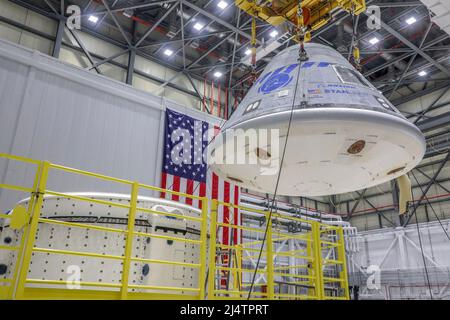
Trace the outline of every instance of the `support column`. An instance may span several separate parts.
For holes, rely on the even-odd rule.
[[[135,48],[136,40],[136,21],[133,20],[132,29],[132,35],[131,44],[129,47],[130,50],[129,53],[127,68],[126,83],[130,85],[132,85],[133,79],[135,60],[136,54],[136,46]]]
[[[134,48],[132,48],[129,53],[129,56],[127,68],[126,83],[130,85],[132,85],[133,80],[134,68],[136,52]]]
[[[64,19],[60,19],[58,22],[58,26],[54,43],[53,51],[52,52],[52,56],[56,58],[59,58],[61,46],[62,46],[62,38],[64,33],[65,21]]]
[[[397,234],[399,250],[400,265],[400,269],[406,269],[408,265],[407,260],[406,254],[406,249],[404,236],[405,236],[403,229],[402,231],[398,232]]]

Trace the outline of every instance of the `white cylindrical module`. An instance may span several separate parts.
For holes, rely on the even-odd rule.
[[[119,259],[113,259],[63,254],[57,254],[35,251],[32,257],[27,279],[67,281],[68,286],[76,285],[75,280],[111,284],[121,284],[123,261]],[[118,256],[123,256],[125,251],[126,232],[112,232],[53,224],[39,223],[37,234],[35,240],[35,247],[44,249],[63,250]],[[42,218],[117,229],[126,230],[128,221],[128,209],[56,196],[45,196],[41,213]],[[198,288],[198,268],[177,265],[132,261],[128,285],[176,287],[189,289]],[[138,235],[133,240],[132,258],[158,260],[185,263],[198,264],[200,248],[197,244],[161,238]],[[151,234],[196,240],[200,240],[200,222],[191,220],[138,211],[136,216],[135,231],[147,234]],[[198,218],[202,215],[200,210],[178,203],[162,199],[139,196],[138,207]],[[17,261],[17,252],[0,250],[1,278],[12,278]],[[73,193],[72,195],[121,204],[129,204],[130,196],[120,194],[93,193]],[[23,231],[12,230],[7,224],[0,233],[0,244],[10,246],[19,246]],[[116,288],[90,286],[82,289],[109,290],[121,290]],[[26,284],[33,287],[62,287],[56,285],[38,284]],[[171,293],[176,291],[160,290],[146,290],[146,292]],[[29,199],[19,202],[27,207]],[[144,291],[138,288],[129,288],[134,292]],[[196,294],[191,291],[184,291],[185,294]]]
[[[426,148],[424,136],[417,127],[411,123],[340,54],[332,48],[322,45],[310,43],[304,45],[308,56],[308,61],[298,62],[299,45],[284,50],[272,60],[227,122],[212,145],[213,170],[220,176],[250,189],[266,193],[274,193],[290,119],[292,120],[278,188],[278,194],[285,195],[319,196],[349,192],[381,184],[405,174],[417,165],[423,157]],[[246,159],[244,163],[238,159]]]

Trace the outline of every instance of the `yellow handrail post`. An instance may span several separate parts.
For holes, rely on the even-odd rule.
[[[308,268],[307,270],[309,276],[313,276],[315,270],[314,269],[314,263],[310,263],[315,260],[314,259],[314,251],[312,250],[313,246],[314,233],[313,228],[309,234],[309,240],[312,240],[310,241],[306,241],[307,250],[306,248],[307,256],[312,259],[308,261]],[[310,287],[310,289],[308,289],[308,296],[312,296],[314,293],[312,288],[314,284],[314,280],[315,279],[312,278],[308,279],[308,284]]]
[[[241,263],[241,250],[242,250],[240,245],[236,245],[234,251],[234,261],[233,266],[235,267],[234,274],[234,288],[240,291],[241,291],[241,287],[242,267],[240,261]]]
[[[133,246],[134,232],[138,193],[139,193],[139,182],[133,182],[132,187],[130,201],[130,207],[128,215],[128,224],[127,229],[125,251],[124,255],[123,266],[121,284],[122,284],[121,291],[121,300],[127,299],[128,295],[128,287],[131,258]]]
[[[312,227],[313,241],[314,259],[313,261],[315,273],[315,286],[316,296],[318,300],[324,300],[324,291],[322,275],[322,251],[320,237],[321,237],[320,232],[320,223],[316,221],[311,222]]]
[[[199,300],[205,299],[205,283],[207,268],[206,270],[207,260],[207,244],[208,222],[208,198],[202,198],[202,207],[201,218],[202,216],[200,235],[200,258],[199,265],[200,263],[199,274]],[[210,265],[211,268],[211,264]]]
[[[237,266],[237,259],[236,254],[237,256],[236,250],[236,246],[234,246],[234,247],[231,251],[231,263],[230,265],[232,269],[232,287],[233,289],[237,289],[238,288],[237,281],[237,271],[238,273]]]
[[[342,269],[340,273],[340,277],[342,280],[341,284],[344,290],[344,297],[348,300],[350,299],[348,277],[346,258],[345,249],[345,240],[342,227],[341,226],[338,230],[339,241],[339,245],[337,249],[338,253],[338,259],[342,264]]]
[[[216,260],[215,262],[216,256],[216,240],[217,216],[218,204],[217,200],[213,199],[211,204],[210,225],[209,257],[209,261],[208,263],[209,267],[208,278],[208,300],[213,300],[215,297],[215,272]]]
[[[274,271],[273,250],[272,227],[272,220],[268,219],[267,223],[267,227],[266,248],[266,258],[267,280],[267,288],[268,294],[267,296],[269,300],[273,300],[274,298]],[[266,215],[267,218],[270,215]]]
[[[20,266],[19,271],[17,282],[17,288],[15,294],[15,299],[23,299],[27,276],[29,268],[36,235],[38,227],[39,220],[47,183],[50,166],[50,162],[46,161],[42,163],[42,164],[39,182],[37,190],[34,196],[35,200],[29,200],[34,202],[33,205],[33,212],[31,218],[31,222],[28,229],[28,234],[25,236],[27,237],[24,245],[23,252],[22,256],[23,256],[22,262]]]
[[[18,275],[20,266],[22,263],[23,252],[27,233],[28,235],[29,225],[26,225],[23,229],[22,238],[21,236],[20,245],[17,254],[16,262],[12,278],[10,292],[8,298],[12,299],[14,295],[14,288],[17,284]],[[39,185],[39,180],[42,167],[42,163],[40,161],[37,165],[35,177],[32,188],[35,193]],[[32,193],[30,195],[30,199],[28,205],[27,211],[30,217],[32,216],[32,212],[35,200],[36,200]]]
[[[238,256],[238,260],[237,265],[239,269],[240,272],[238,273],[239,277],[238,282],[238,287],[241,292],[242,288],[242,285],[243,281],[242,276],[243,278],[242,265],[242,247],[240,244],[238,247],[238,251],[236,252],[239,252]],[[243,241],[241,238],[241,242]]]

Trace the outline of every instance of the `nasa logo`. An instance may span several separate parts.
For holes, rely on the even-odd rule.
[[[298,64],[293,64],[287,67],[283,67],[276,70],[273,73],[269,74],[261,79],[262,84],[258,90],[258,92],[262,92],[266,94],[270,93],[276,90],[284,87],[288,85],[292,80],[294,78],[290,75],[293,70],[295,70]]]

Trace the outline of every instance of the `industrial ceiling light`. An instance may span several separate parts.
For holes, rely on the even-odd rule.
[[[271,31],[269,35],[270,35],[270,37],[274,38],[278,35],[278,31],[276,30],[272,30],[274,31]]]
[[[170,49],[166,49],[164,52],[165,55],[168,56],[172,56],[174,52],[172,52],[174,51]]]
[[[422,77],[426,76],[428,73],[425,71],[423,70],[419,72],[418,75]]]
[[[251,54],[252,52],[253,51],[249,48],[245,51],[245,55],[247,55],[247,56]]]
[[[214,73],[214,77],[218,78],[222,77],[223,73],[219,71],[217,71]]]
[[[97,16],[91,15],[90,15],[88,19],[89,21],[95,24],[97,23],[99,18]]]
[[[376,37],[374,37],[368,41],[370,42],[368,43],[371,43],[373,45],[377,44],[380,40]]]
[[[407,24],[410,25],[415,24],[413,23],[417,22],[417,19],[416,18],[412,16],[413,17],[408,18],[406,21]]]
[[[219,1],[217,5],[219,8],[223,10],[227,7],[228,7],[229,4],[225,1]]]
[[[195,29],[199,31],[203,29],[204,27],[204,25],[202,23],[198,22],[196,24],[195,22],[194,29]]]

